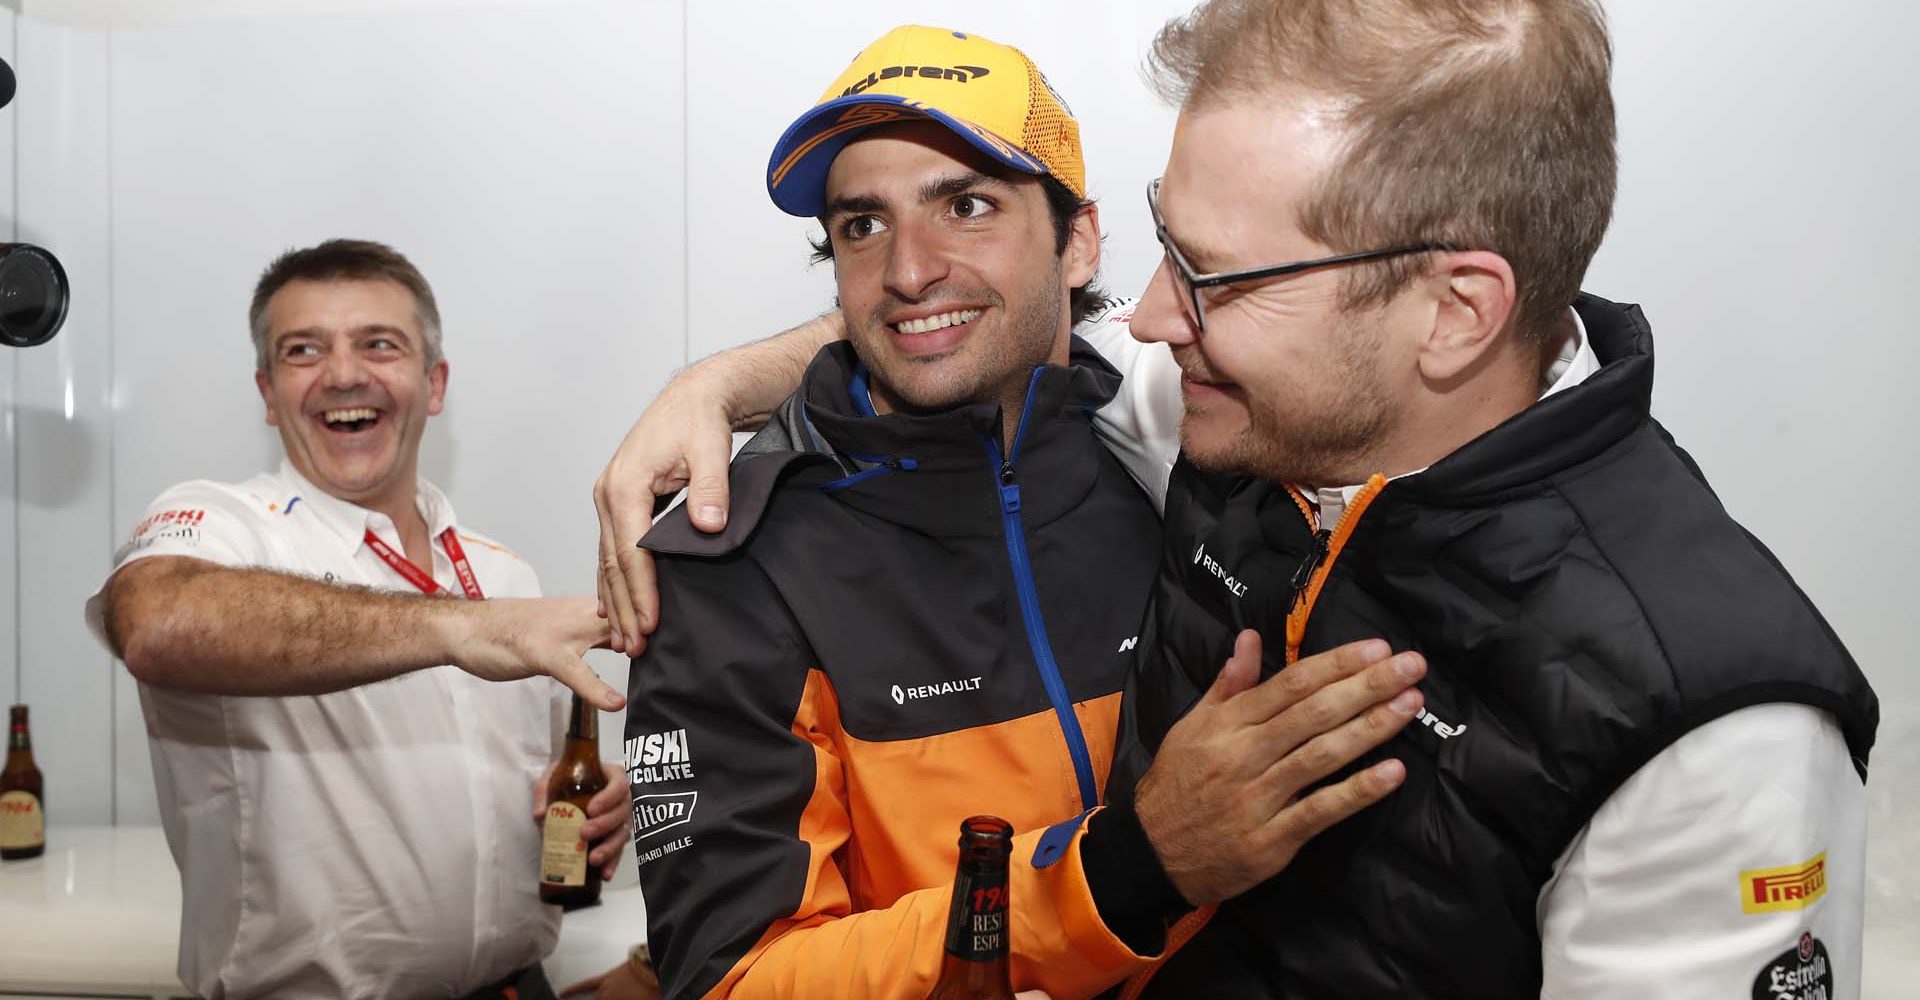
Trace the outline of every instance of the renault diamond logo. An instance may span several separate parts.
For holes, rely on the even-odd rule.
[[[898,685],[894,685],[891,690],[891,694],[894,701],[898,704],[904,704],[905,698],[905,694],[902,688]]]

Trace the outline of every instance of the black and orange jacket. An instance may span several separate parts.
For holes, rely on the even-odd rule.
[[[1156,563],[1160,525],[1147,499],[1094,437],[1089,415],[1115,392],[1120,378],[1077,339],[1072,366],[1035,368],[1011,446],[1003,453],[1000,408],[978,404],[935,415],[872,415],[863,369],[847,344],[831,345],[811,364],[800,391],[733,465],[733,513],[723,534],[703,537],[674,511],[642,543],[657,555],[662,623],[630,674],[626,741],[640,879],[648,902],[649,939],[668,997],[925,997],[939,969],[960,820],[983,812],[1007,818],[1017,830],[1011,887],[1014,985],[1063,999],[1096,994],[1147,963],[1103,923],[1081,857],[1086,814],[1098,804],[1111,762],[1121,694]]]

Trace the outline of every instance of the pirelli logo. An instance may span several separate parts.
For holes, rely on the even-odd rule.
[[[1787,867],[1744,871],[1740,873],[1743,912],[1755,914],[1803,909],[1822,896],[1827,888],[1824,852],[1810,861]]]

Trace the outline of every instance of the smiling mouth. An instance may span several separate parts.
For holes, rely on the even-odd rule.
[[[947,312],[931,316],[906,320],[889,325],[896,333],[911,335],[928,334],[954,326],[966,324],[978,318],[983,311],[979,309],[967,309]]]
[[[319,416],[322,423],[330,432],[351,434],[363,432],[377,425],[381,419],[380,411],[370,407],[355,407],[322,411]]]

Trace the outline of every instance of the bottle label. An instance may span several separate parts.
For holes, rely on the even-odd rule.
[[[44,845],[44,818],[40,801],[34,794],[24,791],[11,791],[0,795],[0,848],[9,849],[36,847]]]
[[[947,953],[963,961],[988,962],[1005,958],[1008,954],[1008,890],[1006,872],[991,873],[969,872],[963,869],[957,873],[950,910],[946,948]]]
[[[571,887],[583,886],[586,881],[588,846],[581,834],[586,818],[585,811],[565,800],[549,804],[544,822],[541,880],[542,884]]]

